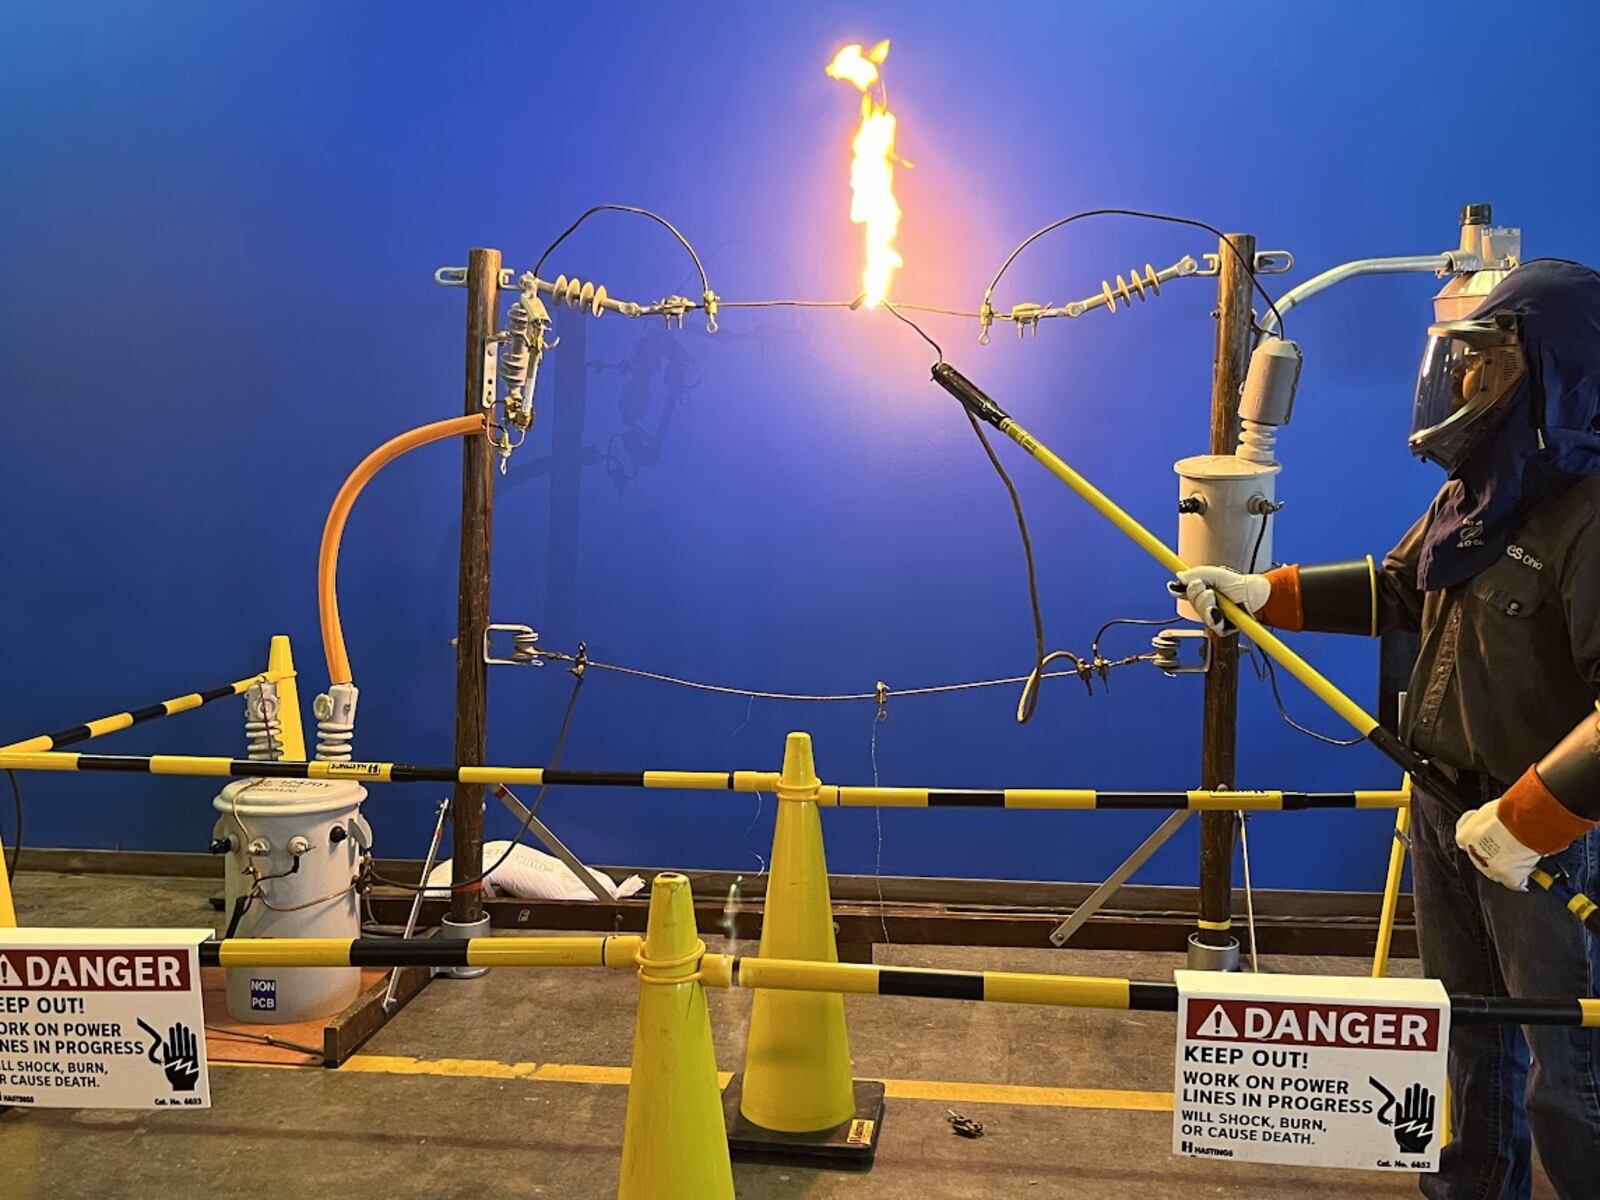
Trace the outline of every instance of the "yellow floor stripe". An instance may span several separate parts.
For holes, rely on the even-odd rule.
[[[887,1098],[945,1103],[988,1104],[1071,1109],[1171,1112],[1173,1105],[1173,1093],[924,1080],[884,1079]],[[338,1069],[342,1072],[437,1076],[459,1078],[510,1079],[625,1087],[631,1075],[628,1067],[526,1062],[511,1063],[481,1059],[423,1059],[407,1056],[360,1054],[351,1057]],[[319,1070],[323,1068],[247,1062],[214,1062],[212,1066]],[[719,1072],[719,1086],[726,1087],[733,1073]]]

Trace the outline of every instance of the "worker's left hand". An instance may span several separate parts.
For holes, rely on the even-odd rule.
[[[1542,856],[1516,838],[1502,822],[1498,814],[1499,799],[1463,814],[1456,824],[1456,843],[1469,857],[1482,874],[1512,890],[1526,891],[1530,875]]]

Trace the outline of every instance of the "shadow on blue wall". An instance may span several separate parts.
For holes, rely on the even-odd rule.
[[[460,410],[462,304],[429,275],[473,245],[498,245],[519,269],[579,210],[601,199],[648,205],[674,218],[700,247],[725,297],[852,295],[860,257],[844,188],[854,107],[821,67],[843,41],[893,37],[890,76],[904,154],[901,298],[972,307],[999,258],[1030,228],[1080,208],[1116,203],[1195,215],[1294,251],[1301,277],[1347,257],[1444,249],[1462,201],[1491,200],[1532,252],[1600,259],[1600,167],[1571,151],[1599,18],[1578,2],[1530,9],[1494,71],[1528,86],[1473,97],[1426,62],[1458,26],[1453,4],[1100,6],[931,4],[743,6],[561,8],[61,3],[0,11],[1,426],[10,569],[0,600],[0,731],[19,737],[248,672],[263,661],[267,633],[293,633],[308,697],[324,676],[315,626],[313,557],[327,503],[350,465],[393,432]],[[771,690],[847,692],[1019,674],[1031,654],[1022,567],[1007,503],[957,409],[926,381],[926,349],[884,313],[726,313],[719,335],[621,320],[563,321],[540,422],[498,491],[494,616],[538,625],[550,645],[683,676]],[[1130,668],[1092,700],[1071,680],[1049,684],[1032,725],[1016,727],[1010,688],[894,702],[879,726],[871,704],[783,706],[596,674],[586,687],[567,753],[570,765],[771,768],[789,728],[811,729],[826,778],[865,781],[896,783],[1185,787],[1197,775],[1198,686]],[[1188,281],[1148,305],[978,347],[970,324],[930,318],[952,359],[1158,531],[1173,529],[1171,462],[1204,444],[1212,335],[1210,283]],[[1289,317],[1308,357],[1295,424],[1285,433],[1279,556],[1312,559],[1385,550],[1438,484],[1403,448],[1409,390],[1432,287],[1417,278],[1352,283]],[[458,454],[435,447],[392,467],[365,494],[345,538],[342,596],[362,702],[360,754],[435,763],[449,759]],[[843,871],[1082,879],[1100,876],[1156,822],[1147,816],[890,812],[829,815],[830,861]],[[553,792],[545,814],[591,860],[757,870],[770,834],[771,798]],[[1161,573],[1042,473],[1009,458],[1031,514],[1051,642],[1081,651],[1105,618],[1165,614]],[[32,844],[199,850],[211,822],[204,781],[27,777]],[[1359,888],[1379,882],[1388,838],[1382,815],[1279,816],[1252,824],[1258,885]],[[1213,248],[1180,229],[1108,220],[1057,234],[1019,261],[1000,301],[1066,299],[1131,266]],[[1283,728],[1264,689],[1247,680],[1242,712],[1241,786],[1389,786],[1394,773],[1369,750],[1319,747]],[[549,264],[646,300],[687,288],[682,252],[642,221],[599,218]],[[551,668],[494,675],[491,744],[495,761],[536,762],[548,754],[568,679]],[[231,752],[242,744],[231,708],[105,740],[106,751]],[[369,803],[384,854],[421,853],[435,795],[397,787]],[[1375,647],[1307,636],[1297,645],[1359,698],[1373,694]],[[1158,856],[1146,879],[1191,882],[1192,839]],[[1287,690],[1300,719],[1339,732],[1308,696]],[[1121,632],[1110,653],[1139,650],[1138,632]]]

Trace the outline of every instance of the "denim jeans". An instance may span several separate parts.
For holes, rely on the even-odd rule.
[[[1600,1029],[1474,1025],[1452,1029],[1449,1058],[1452,1140],[1441,1152],[1439,1173],[1421,1177],[1421,1191],[1432,1200],[1527,1200],[1531,1193],[1532,1143],[1561,1200],[1591,1200],[1600,1194]],[[1528,893],[1513,892],[1481,875],[1454,843],[1454,818],[1430,798],[1419,794],[1413,807],[1412,846],[1415,895],[1423,970],[1453,992],[1549,999],[1600,995],[1600,955],[1587,932],[1561,902],[1531,886]],[[1558,857],[1576,887],[1592,896],[1600,885],[1600,833],[1590,833]]]

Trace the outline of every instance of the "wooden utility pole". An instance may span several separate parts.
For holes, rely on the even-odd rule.
[[[464,438],[462,485],[458,625],[456,647],[455,762],[482,765],[486,760],[487,675],[482,642],[489,619],[490,568],[493,498],[493,450],[485,437]],[[495,249],[472,248],[467,267],[467,322],[464,405],[467,415],[483,413],[487,371],[486,351],[497,332],[501,252]],[[452,882],[458,885],[481,874],[485,796],[481,785],[456,785],[452,803]],[[450,919],[456,923],[472,923],[483,916],[481,885],[451,892]]]
[[[1228,234],[1219,247],[1218,300],[1211,406],[1210,454],[1234,454],[1239,434],[1239,397],[1248,366],[1252,339],[1252,281],[1257,239],[1251,234]],[[1209,790],[1235,787],[1239,666],[1238,634],[1212,636],[1211,665],[1204,682],[1201,787]],[[1233,862],[1237,818],[1233,812],[1205,812],[1201,818],[1198,940],[1201,946],[1223,951],[1238,945],[1231,932]]]

